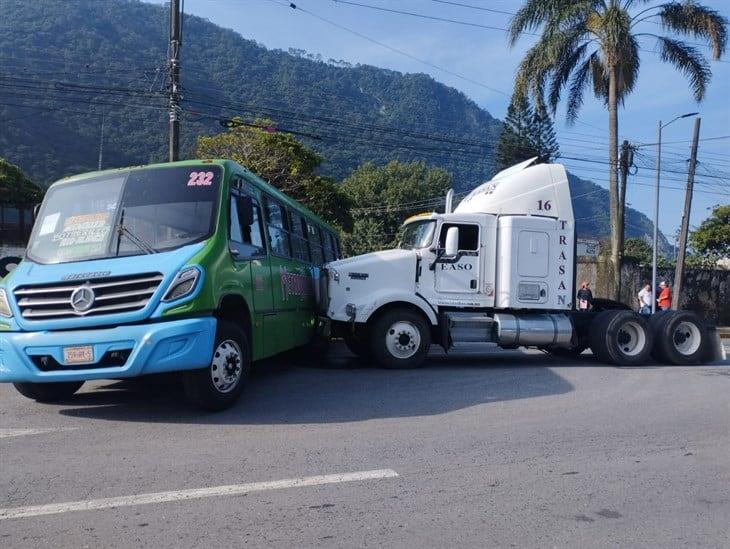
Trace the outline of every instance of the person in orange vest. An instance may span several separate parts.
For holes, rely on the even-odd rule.
[[[658,308],[664,311],[671,309],[672,300],[672,296],[671,291],[666,282],[667,281],[661,281],[659,285],[660,291],[659,296],[657,300]]]

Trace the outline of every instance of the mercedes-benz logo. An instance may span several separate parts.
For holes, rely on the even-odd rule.
[[[74,290],[71,295],[71,304],[75,311],[80,312],[86,312],[93,306],[95,298],[95,294],[92,288],[88,286],[81,286]]]

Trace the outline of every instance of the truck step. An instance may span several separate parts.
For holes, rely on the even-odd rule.
[[[493,318],[489,317],[484,314],[474,313],[460,313],[450,313],[446,314],[452,342],[455,344],[460,343],[487,343],[496,341],[496,325]]]

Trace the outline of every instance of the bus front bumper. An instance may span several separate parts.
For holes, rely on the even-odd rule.
[[[202,368],[210,363],[216,331],[216,319],[212,317],[194,318],[136,325],[125,325],[107,329],[94,329],[70,331],[0,332],[0,382],[55,382],[134,377],[141,375]],[[85,364],[65,364],[64,350],[70,347],[84,347],[93,349],[93,361]]]

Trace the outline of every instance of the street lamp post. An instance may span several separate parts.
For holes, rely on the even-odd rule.
[[[655,295],[652,301],[652,314],[656,313],[657,263],[658,235],[659,209],[660,182],[661,168],[661,147],[662,129],[666,127],[678,119],[690,117],[699,114],[696,112],[684,114],[676,117],[665,124],[662,124],[661,119],[658,123],[657,132],[657,152],[656,173],[655,196],[654,218],[653,239],[652,266],[652,291]]]

